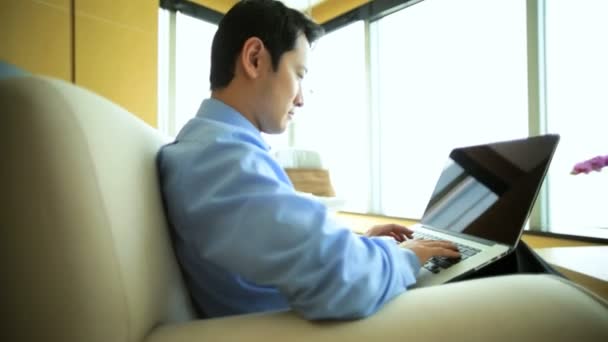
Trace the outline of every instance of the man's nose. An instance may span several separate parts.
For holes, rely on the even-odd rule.
[[[304,105],[304,101],[302,87],[300,86],[297,94],[294,100],[294,105],[298,107],[302,107]]]

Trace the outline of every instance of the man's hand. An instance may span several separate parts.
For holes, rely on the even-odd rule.
[[[399,242],[401,247],[410,249],[416,254],[420,262],[420,265],[424,265],[431,257],[438,256],[443,256],[451,258],[457,258],[461,256],[455,244],[449,241],[427,240],[413,240],[413,231],[407,227],[395,224],[375,225],[364,234],[369,237],[376,236],[387,236],[392,237]]]
[[[393,237],[397,241],[401,243],[408,239],[412,238],[413,231],[408,228],[407,227],[395,224],[387,224],[383,225],[378,225],[374,226],[368,230],[364,235],[369,237],[376,236],[386,236]]]
[[[403,243],[399,246],[412,250],[418,257],[421,265],[424,265],[431,257],[438,256],[443,256],[451,258],[457,258],[461,256],[455,244],[448,241],[426,240],[409,240]]]

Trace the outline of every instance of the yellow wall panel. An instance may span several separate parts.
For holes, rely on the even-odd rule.
[[[157,123],[157,71],[158,1],[149,0],[108,1],[104,0],[75,0],[75,28],[76,32],[75,51],[75,76],[76,84],[88,88],[121,105],[154,127]]]
[[[64,9],[68,9],[70,7],[71,1],[72,0],[34,0],[34,2],[46,4],[53,6],[59,7]],[[8,1],[21,2],[21,0],[7,0]],[[1,0],[3,2],[6,0]],[[28,1],[32,1],[30,0],[25,0]]]
[[[325,0],[312,8],[312,16],[316,22],[320,23],[324,23],[336,17],[349,11],[365,4],[371,2],[371,0]]]
[[[212,9],[221,13],[226,13],[233,5],[239,1],[237,0],[190,0],[193,2],[208,8]]]
[[[328,21],[357,7],[358,7],[372,1],[373,0],[324,0],[313,6],[312,11],[312,16],[316,22],[323,23]],[[192,2],[225,14],[238,0],[191,0]]]
[[[157,119],[157,37],[156,28],[151,32],[132,28],[94,17],[76,14],[76,25],[75,78],[78,85],[88,88],[122,106],[151,125],[156,127]],[[153,15],[156,19],[156,10]]]
[[[70,0],[53,0],[43,1],[21,0],[0,0],[0,59],[16,65],[32,73],[46,75],[71,81],[71,49]]]
[[[151,32],[156,30],[157,14],[160,2],[152,0],[128,0],[124,1],[90,0],[75,0],[77,15],[90,16],[101,20],[105,20],[116,24],[120,24],[132,28]]]

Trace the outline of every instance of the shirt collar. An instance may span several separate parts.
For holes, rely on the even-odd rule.
[[[270,150],[270,147],[261,135],[260,131],[238,111],[219,100],[214,98],[208,98],[203,101],[196,115],[197,117],[212,120],[241,128],[255,135],[266,148],[266,150]]]

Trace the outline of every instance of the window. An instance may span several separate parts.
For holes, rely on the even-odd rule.
[[[381,165],[380,170],[381,213],[393,216],[420,218],[450,149],[454,147],[528,136],[526,41],[526,1],[476,0],[427,0],[377,21],[378,53],[378,85],[375,89],[379,104]]]
[[[524,137],[533,131],[559,133],[562,138],[549,172],[547,186],[538,199],[549,209],[539,222],[560,230],[584,227],[608,227],[608,215],[604,214],[605,201],[602,197],[608,184],[605,172],[574,176],[568,174],[575,163],[595,156],[608,154],[605,132],[608,121],[608,63],[608,45],[604,43],[608,32],[608,2],[601,0],[582,0],[575,2],[560,0],[426,0],[379,19],[357,21],[326,35],[314,46],[306,83],[312,91],[305,93],[305,104],[285,134],[266,137],[273,148],[291,147],[318,150],[330,172],[337,195],[348,202],[344,210],[419,219],[451,147]],[[180,14],[164,15],[161,11],[159,84],[164,84],[163,75],[173,75],[173,88],[161,90],[161,115],[173,121],[171,136],[195,113],[202,99],[208,96],[208,80],[210,49],[215,26]],[[529,114],[528,97],[540,106],[540,114]],[[528,60],[536,60],[537,55],[540,66],[532,66],[528,77]],[[171,52],[171,42],[174,56],[165,63],[162,53]],[[538,43],[532,25],[536,20],[539,24]],[[535,84],[535,72],[539,73],[541,81]],[[172,26],[168,34],[163,34],[163,28]],[[162,108],[169,108],[164,116]]]
[[[606,41],[608,34],[608,2],[604,0],[581,0],[574,2],[562,0],[546,1],[546,57],[547,91],[547,124],[549,131],[561,134],[561,141],[553,161],[549,177],[549,223],[551,227],[568,229],[587,227],[608,227],[608,216],[606,212],[606,189],[608,189],[608,176],[605,172],[574,176],[568,174],[572,167],[577,162],[597,156],[608,154],[608,142],[606,130],[608,126],[608,47]]]
[[[176,127],[180,128],[191,118],[195,115],[203,99],[208,98],[210,94],[210,85],[209,81],[211,48],[213,37],[217,29],[216,25],[208,23],[202,20],[178,13],[176,19]]]
[[[311,92],[304,94],[305,105],[296,114],[293,125],[294,133],[294,145],[299,148],[320,151],[324,166],[329,169],[332,182],[338,197],[347,199],[344,210],[367,212],[370,195],[370,153],[368,105],[367,96],[365,37],[364,23],[360,21],[325,36],[314,46],[310,62],[310,71],[306,78],[304,88],[310,87]]]
[[[295,143],[321,151],[328,164],[338,195],[347,199],[347,210],[419,219],[450,148],[456,146],[527,136],[526,12],[525,1],[473,0],[454,1],[444,0],[426,0],[372,23],[370,28],[365,22],[357,22],[323,37],[313,52],[316,61],[311,69],[311,81],[314,93],[302,118],[298,118]]]
[[[208,97],[210,93],[209,88],[210,58],[212,39],[218,26],[186,15],[161,9],[159,16],[159,106],[159,128],[170,136],[175,136],[187,121],[195,116],[202,100]]]

